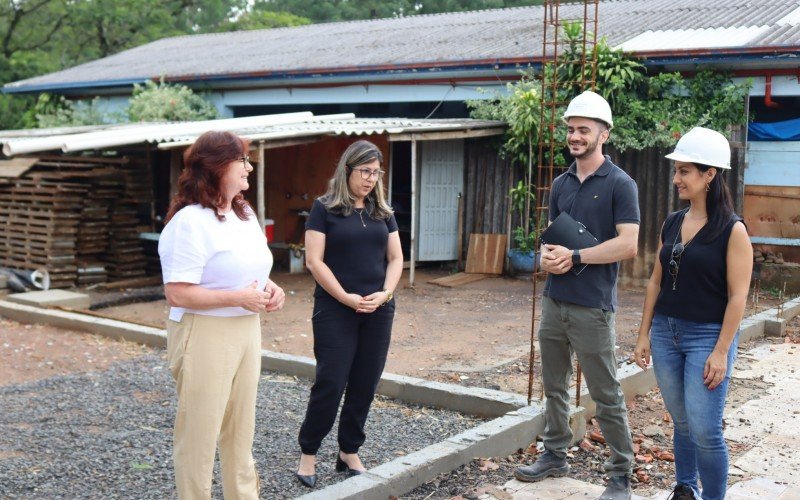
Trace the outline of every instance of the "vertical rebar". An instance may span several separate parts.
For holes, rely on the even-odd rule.
[[[597,27],[599,11],[599,0],[584,0],[582,19],[572,19],[583,27],[580,60],[564,61],[565,64],[580,65],[579,75],[573,80],[559,81],[560,57],[559,47],[562,42],[559,31],[563,22],[560,16],[560,0],[545,0],[544,11],[541,73],[540,117],[537,141],[537,150],[538,156],[535,192],[535,228],[534,249],[538,250],[541,245],[539,238],[541,230],[548,224],[548,205],[551,186],[555,177],[556,135],[557,126],[559,122],[558,111],[563,102],[560,102],[559,90],[575,90],[596,89],[597,61],[596,45],[597,41]],[[532,305],[529,366],[528,375],[528,404],[531,404],[535,367],[535,339],[537,279],[547,274],[535,269],[532,279],[533,300]],[[581,368],[578,362],[576,368],[577,383],[576,405],[580,403]],[[592,19],[591,42],[589,40],[589,26]],[[590,5],[594,5],[593,16],[589,13]],[[545,398],[542,386],[540,399]],[[586,53],[591,44],[591,55]],[[569,8],[578,8],[572,4]]]

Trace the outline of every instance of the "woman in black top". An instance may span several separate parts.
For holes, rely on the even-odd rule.
[[[316,365],[316,379],[312,388],[305,418],[299,433],[299,442],[302,453],[296,477],[304,486],[315,487],[315,457],[321,442],[331,429],[343,394],[344,399],[339,422],[336,470],[351,475],[361,474],[365,469],[357,454],[365,438],[363,429],[387,356],[395,307],[393,293],[402,273],[403,258],[396,220],[384,197],[382,153],[373,143],[361,140],[350,145],[342,155],[326,193],[314,202],[306,227],[306,265],[317,282],[312,320]]]
[[[689,208],[670,214],[662,227],[658,256],[647,289],[638,341],[634,353],[636,363],[646,370],[652,353],[654,370],[666,407],[672,417],[674,428],[673,442],[676,468],[676,485],[672,498],[679,500],[698,498],[706,500],[723,499],[726,491],[728,464],[728,451],[723,437],[722,420],[728,384],[737,346],[738,331],[745,307],[752,270],[752,246],[741,218],[734,213],[731,196],[722,174],[730,167],[730,146],[723,135],[698,126],[682,137],[668,158],[675,160],[674,182],[680,199],[689,201]]]

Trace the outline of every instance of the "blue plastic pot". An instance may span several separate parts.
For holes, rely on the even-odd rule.
[[[536,255],[534,251],[523,252],[518,249],[510,249],[508,253],[510,271],[515,274],[524,273],[533,273],[535,270],[535,263],[538,268],[538,255]]]

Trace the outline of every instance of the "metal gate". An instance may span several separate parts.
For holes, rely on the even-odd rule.
[[[464,141],[460,139],[443,141],[426,141],[421,144],[419,214],[418,261],[457,260],[458,216],[458,195],[463,191],[464,169]]]

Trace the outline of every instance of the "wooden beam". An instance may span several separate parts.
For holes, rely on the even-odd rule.
[[[416,251],[416,210],[417,212],[416,201],[417,163],[417,142],[413,137],[411,140],[411,220],[410,243],[410,256],[409,285],[414,286],[415,265]]]
[[[174,198],[178,190],[178,181],[182,167],[182,150],[172,150],[170,160],[170,201]]]
[[[264,149],[272,149],[308,144],[314,143],[318,141],[324,137],[323,135],[319,135],[315,136],[290,139],[286,139],[270,141],[264,141]]]
[[[37,158],[21,157],[19,158],[15,158],[4,160],[0,160],[0,177],[9,178],[17,178],[25,173],[35,164],[40,160]]]
[[[416,141],[435,140],[441,140],[460,139],[481,137],[501,135],[505,133],[505,128],[499,127],[493,128],[464,130],[445,131],[429,132],[418,132],[393,134],[387,135],[390,142],[418,140]]]
[[[264,142],[259,142],[258,144],[257,175],[257,217],[263,233],[265,221],[265,153],[264,155],[265,147]]]

